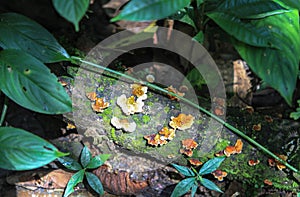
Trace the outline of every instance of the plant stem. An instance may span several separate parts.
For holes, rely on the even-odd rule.
[[[0,121],[0,125],[1,127],[3,123],[6,115],[7,109],[7,104],[8,100],[6,96],[4,96],[5,98],[4,97],[4,102],[2,111]]]
[[[263,146],[239,130],[212,113],[191,101],[190,100],[176,94],[158,86],[138,79],[125,74],[108,68],[91,62],[86,61],[78,57],[72,56],[71,59],[72,60],[78,61],[85,64],[98,68],[104,71],[108,71],[109,72],[128,79],[131,80],[136,83],[140,83],[145,85],[153,89],[163,92],[163,93],[178,97],[178,98],[192,106],[198,109],[202,112],[208,115],[229,129],[234,133],[240,136],[252,144],[260,149],[264,152],[282,163],[287,167],[296,173],[300,174],[298,170],[294,167],[289,164],[285,161],[280,158]]]

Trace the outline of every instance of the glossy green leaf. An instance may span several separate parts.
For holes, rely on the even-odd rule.
[[[87,166],[90,162],[92,157],[92,155],[89,149],[85,146],[84,147],[82,150],[80,158],[80,161],[83,167],[86,168]]]
[[[204,35],[203,31],[200,31],[192,38],[201,44],[205,43],[204,42]]]
[[[225,0],[220,4],[216,10],[217,11],[226,13],[242,19],[256,18],[260,18],[282,13],[288,11],[288,10],[279,4],[273,1],[267,0],[250,0],[252,1],[246,0]]]
[[[62,156],[66,156],[67,154],[58,151],[57,148],[50,143],[43,139],[33,134],[21,129],[9,127],[0,127],[0,167],[4,169],[13,170],[26,170],[38,168],[43,166],[51,162],[57,158]]]
[[[82,169],[76,173],[72,176],[68,182],[68,183],[65,189],[63,197],[67,197],[68,196],[72,193],[74,192],[74,188],[77,184],[82,182],[84,177],[85,171],[86,170]]]
[[[63,166],[70,170],[77,171],[82,169],[82,167],[77,161],[72,158],[68,157],[61,157],[57,159]]]
[[[22,15],[14,13],[5,13],[0,15],[0,46],[4,49],[19,49],[25,51],[38,59],[45,63],[59,62],[57,61],[67,60],[69,57],[68,53],[65,50],[47,30],[40,25],[34,21]]]
[[[196,193],[198,187],[198,183],[195,181],[191,188],[191,197],[194,197]]]
[[[94,169],[99,167],[104,164],[104,163],[110,156],[110,154],[101,154],[101,155],[93,157],[89,163],[86,167],[86,168],[90,169]]]
[[[202,175],[208,174],[216,170],[224,160],[226,158],[224,157],[216,157],[214,158],[209,160],[205,163],[203,165],[199,171],[199,174]]]
[[[188,5],[190,2],[190,0],[182,0],[178,1],[170,0],[149,0],[145,1],[139,0],[131,0],[128,4],[124,6],[124,8],[119,15],[110,20],[113,22],[120,20],[140,21],[143,20],[155,20],[164,18],[169,16],[173,14],[177,11]]]
[[[171,165],[174,167],[175,167],[176,170],[183,175],[188,177],[192,176],[196,176],[194,172],[190,169],[184,166],[182,166],[175,164],[172,163]]]
[[[85,173],[88,183],[92,189],[98,193],[99,195],[103,195],[104,194],[104,190],[101,182],[99,178],[94,174],[89,172],[85,172]]]
[[[42,62],[30,55],[22,51],[13,49],[9,49],[0,51],[0,90],[4,92],[13,101],[26,108],[37,112],[49,114],[58,114],[72,111],[72,105],[71,100],[62,86],[58,81],[57,77],[53,74],[50,71]]]
[[[89,0],[52,0],[53,5],[57,12],[64,18],[70,22],[74,24],[76,32],[77,31],[79,31],[79,22],[85,14],[89,6]]]
[[[195,177],[190,177],[192,178],[188,178],[184,179],[177,184],[171,195],[171,197],[179,197],[185,194],[190,190],[194,183],[195,183],[196,179]]]
[[[202,185],[207,188],[211,190],[216,191],[222,193],[224,192],[216,185],[216,184],[211,181],[207,179],[203,178],[201,182]]]
[[[292,98],[296,83],[299,65],[300,47],[300,43],[299,14],[297,10],[286,13],[272,16],[259,20],[255,20],[252,22],[255,28],[267,28],[272,35],[272,42],[279,49],[260,47],[253,47],[241,42],[236,42],[235,46],[242,57],[248,64],[253,72],[259,76],[264,81],[280,93],[289,105],[291,105]]]
[[[300,10],[300,0],[277,0],[275,1],[279,1],[292,8],[294,8]]]
[[[240,41],[248,44],[249,45],[263,47],[271,47],[272,45],[271,38],[272,36],[267,27],[256,27],[249,21],[243,21],[240,19],[232,15],[224,13],[218,12],[213,12],[208,14],[208,16],[216,22],[222,29],[235,38]]]

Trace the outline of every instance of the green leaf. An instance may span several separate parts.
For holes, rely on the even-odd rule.
[[[82,169],[82,167],[77,161],[72,158],[68,157],[61,157],[57,159],[60,163],[68,169],[71,170],[77,171]]]
[[[103,195],[104,194],[104,190],[101,182],[98,177],[94,174],[89,172],[85,172],[85,173],[88,183],[94,191],[96,191],[99,195]]]
[[[81,154],[80,161],[83,167],[86,168],[89,163],[90,163],[92,155],[88,148],[85,146],[84,147],[82,150]]]
[[[252,1],[246,0],[225,0],[220,4],[216,10],[216,11],[221,12],[223,12],[234,16],[241,19],[260,18],[282,13],[288,11],[287,9],[283,7],[279,4],[273,1],[267,0],[250,0]]]
[[[278,15],[271,16],[263,19],[253,21],[254,28],[268,28],[268,30],[272,36],[272,43],[279,49],[260,47],[253,47],[241,42],[236,42],[235,46],[241,56],[248,64],[253,72],[259,76],[264,81],[279,92],[289,105],[291,105],[292,98],[296,85],[299,62],[300,50],[300,42],[299,15],[297,10],[295,10],[290,12]]]
[[[104,164],[104,163],[110,156],[110,154],[101,154],[101,155],[93,157],[89,163],[86,167],[86,168],[90,169],[94,169],[99,167]]]
[[[290,115],[290,118],[294,118],[292,119],[297,120],[300,118],[300,99],[297,101],[299,106],[296,110],[296,112],[292,112]]]
[[[198,187],[198,183],[195,181],[191,188],[191,197],[194,197],[196,193]]]
[[[68,182],[68,183],[64,192],[64,193],[63,197],[67,197],[68,196],[72,193],[74,192],[74,188],[77,184],[82,182],[84,177],[85,171],[86,170],[82,169],[76,173],[72,176]]]
[[[0,46],[4,49],[19,49],[25,51],[38,59],[45,63],[59,62],[58,61],[68,60],[69,56],[65,50],[47,30],[40,25],[34,21],[22,15],[14,13],[5,13],[0,15]]]
[[[211,181],[207,179],[203,178],[201,182],[202,185],[207,188],[211,190],[216,191],[222,193],[224,192],[216,185],[216,184]]]
[[[195,183],[196,179],[195,177],[190,177],[192,178],[188,178],[184,179],[177,184],[171,195],[171,197],[179,197],[185,194],[190,190],[194,183]]]
[[[50,72],[50,71],[42,62],[30,55],[22,51],[13,49],[8,49],[6,50],[0,51],[0,89],[13,101],[26,108],[37,112],[49,114],[56,114],[68,112],[72,111],[72,105],[71,100],[66,92],[59,82],[56,76]]]
[[[85,14],[89,6],[89,0],[52,0],[53,5],[57,12],[64,18],[70,22],[74,24],[76,32],[77,31],[79,31],[79,22]]]
[[[182,166],[175,164],[172,163],[171,165],[176,168],[177,171],[183,175],[186,176],[190,177],[191,176],[196,176],[194,172],[190,169],[184,166]]]
[[[199,171],[199,174],[202,175],[208,174],[216,170],[224,160],[226,158],[224,157],[216,157],[214,158],[209,160],[204,164],[203,165]]]
[[[200,31],[192,38],[201,44],[205,43],[204,42],[204,35],[203,31]]]
[[[66,156],[66,153],[59,152],[55,146],[43,139],[33,134],[21,129],[10,127],[0,127],[0,167],[4,169],[13,170],[26,170],[38,168],[43,166],[51,162],[57,158],[62,156]]]
[[[178,1],[170,0],[149,0],[145,1],[137,0],[131,0],[128,4],[124,6],[124,8],[119,15],[111,19],[111,23],[120,20],[140,21],[142,20],[152,20],[161,19],[169,16],[173,14],[177,11],[188,5],[190,2],[190,0],[182,0]]]
[[[279,0],[279,4],[281,2],[290,7],[293,8],[300,10],[300,1],[298,0]],[[277,2],[278,0],[275,1]]]
[[[264,47],[271,47],[272,45],[271,38],[271,34],[268,29],[269,28],[263,27],[255,27],[251,22],[247,21],[243,21],[240,19],[232,15],[224,13],[218,12],[211,12],[213,13],[208,13],[208,16],[213,20],[225,31],[236,39],[240,41],[248,44],[248,45]]]

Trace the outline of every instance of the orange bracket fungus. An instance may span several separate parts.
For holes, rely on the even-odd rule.
[[[190,164],[195,166],[199,166],[203,164],[203,162],[199,161],[199,160],[194,158],[190,158],[189,160]]]
[[[95,101],[97,97],[97,96],[96,92],[88,92],[90,93],[86,93],[87,98],[92,101]]]
[[[147,140],[147,144],[150,145],[154,146],[163,145],[167,144],[167,140],[163,139],[160,135],[155,133],[156,134],[152,134],[144,136],[144,140],[145,139]]]
[[[165,127],[163,128],[159,131],[160,136],[161,134],[162,136],[162,138],[168,140],[172,140],[175,136],[175,131],[174,129],[170,129],[167,127]]]
[[[182,143],[183,149],[180,149],[180,153],[187,155],[189,157],[191,157],[193,154],[193,149],[195,149],[198,145],[199,144],[192,139],[184,139],[186,140],[182,140]]]
[[[254,166],[260,163],[260,162],[261,161],[257,160],[250,159],[248,162],[249,167],[250,166]]]
[[[108,102],[104,102],[104,99],[102,98],[98,98],[96,92],[88,92],[90,93],[86,93],[87,98],[92,101],[94,102],[91,105],[91,106],[93,110],[93,111],[98,112],[102,112],[108,107],[109,107],[110,104]]]
[[[175,88],[171,85],[172,86],[167,87],[169,88],[164,88],[170,92],[174,93],[182,97],[186,94],[181,92],[180,92]],[[175,100],[179,101],[180,99],[175,96],[168,94],[168,95],[171,100]]]
[[[238,139],[236,142],[235,146],[227,146],[224,151],[224,154],[228,157],[233,154],[236,154],[241,153],[243,145],[243,141],[242,143],[241,139]]]
[[[137,126],[135,122],[130,122],[126,119],[120,119],[116,117],[112,117],[111,122],[111,123],[115,128],[120,129],[121,129],[126,132],[131,132],[135,131],[136,127]]]
[[[176,117],[173,117],[172,115],[169,125],[174,129],[184,130],[190,128],[192,125],[194,121],[194,117],[191,115],[189,115],[183,114],[182,113],[180,114]]]
[[[110,104],[108,102],[104,102],[103,98],[96,98],[95,102],[91,104],[93,105],[91,105],[93,110],[93,111],[98,112],[103,112],[105,108],[106,109]]]
[[[213,176],[219,180],[217,181],[223,181],[223,178],[227,176],[227,172],[225,172],[220,170],[216,170],[212,172]]]
[[[132,92],[133,95],[136,96],[142,100],[148,99],[147,98],[147,89],[149,89],[145,86],[143,86],[139,84],[131,84]]]

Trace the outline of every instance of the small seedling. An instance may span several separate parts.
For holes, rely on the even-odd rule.
[[[185,194],[189,191],[191,190],[191,197],[193,197],[194,196],[196,192],[198,187],[198,183],[202,184],[205,187],[211,190],[223,193],[221,189],[211,181],[201,176],[211,173],[217,169],[226,157],[216,157],[212,159],[211,159],[204,164],[200,169],[198,173],[195,168],[190,169],[190,168],[183,166],[178,165],[176,164],[172,164],[172,166],[178,170],[178,172],[185,176],[186,178],[180,181],[176,186],[171,195],[171,197],[179,197]]]
[[[68,196],[72,193],[74,192],[74,187],[78,184],[82,182],[84,177],[85,176],[88,183],[91,188],[100,195],[104,195],[104,190],[101,182],[98,177],[94,174],[90,172],[88,172],[88,170],[97,168],[103,165],[106,160],[110,157],[110,154],[102,154],[94,157],[93,158],[91,153],[87,147],[83,147],[80,158],[80,162],[78,162],[72,158],[68,157],[64,157],[58,158],[58,161],[68,169],[73,171],[77,171],[70,179],[68,182],[67,186],[65,189],[63,197],[67,197]]]

